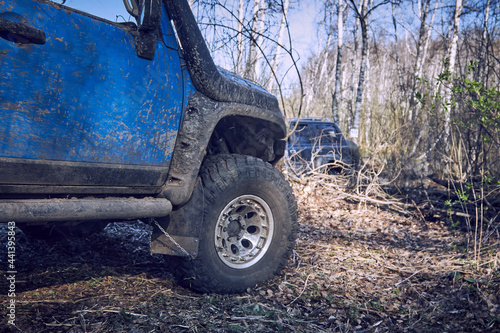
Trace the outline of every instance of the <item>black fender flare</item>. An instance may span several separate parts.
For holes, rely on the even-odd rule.
[[[170,200],[174,206],[180,206],[187,202],[192,194],[201,165],[206,154],[206,150],[213,131],[221,119],[230,116],[241,116],[255,118],[266,122],[277,143],[285,143],[281,140],[286,136],[287,129],[281,114],[272,113],[267,110],[251,105],[215,101],[196,91],[189,101],[177,138],[167,180],[159,195]]]

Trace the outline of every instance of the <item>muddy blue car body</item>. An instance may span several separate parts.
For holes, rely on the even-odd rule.
[[[284,155],[287,129],[276,98],[260,87],[216,67],[187,2],[174,0],[125,0],[124,5],[136,22],[115,23],[47,0],[6,0],[0,2],[0,222],[14,221],[26,230],[34,226],[77,224],[122,219],[141,219],[155,222],[156,233],[152,241],[152,251],[189,258],[188,266],[208,248],[219,256],[223,269],[233,269],[237,276],[248,276],[229,285],[222,276],[216,286],[199,283],[197,288],[215,291],[239,291],[258,281],[247,270],[255,270],[260,278],[270,277],[270,273],[262,274],[262,261],[272,260],[265,265],[283,266],[283,253],[273,247],[277,237],[289,239],[286,252],[290,250],[295,220],[293,194],[286,194],[287,214],[278,213],[266,197],[237,183],[254,175],[241,171],[254,168],[266,174],[271,172],[278,187],[286,186],[272,166]],[[216,226],[209,227],[208,214],[195,201],[208,199],[196,197],[202,188],[211,188],[212,178],[202,176],[212,171],[222,176],[222,182],[236,189],[233,196],[242,197],[241,209],[229,217],[215,214]],[[234,231],[224,241],[202,238],[204,227],[216,234],[224,223]],[[236,198],[220,198],[221,210],[232,211],[224,205]],[[263,216],[261,221],[250,220],[250,211]],[[185,218],[195,211],[199,218]],[[267,231],[269,223],[275,223],[272,232]]]
[[[12,183],[23,182],[28,184],[93,186],[106,184],[112,186],[130,185],[131,181],[139,186],[153,186],[161,183],[165,176],[157,168],[168,167],[171,161],[174,146],[187,99],[196,90],[192,85],[186,69],[181,69],[179,51],[171,25],[164,19],[162,23],[162,43],[156,43],[154,59],[148,60],[137,56],[130,28],[63,9],[54,4],[25,1],[13,1],[3,6],[9,10],[0,14],[1,19],[42,31],[46,37],[43,43],[32,43],[20,34],[4,32],[4,39],[0,39],[1,46],[2,80],[0,87],[1,157],[16,159],[11,161],[14,167]],[[50,169],[56,160],[67,162],[59,165],[57,178],[51,172],[40,174],[32,167],[18,168],[37,159],[40,168]],[[106,171],[110,167],[101,164],[122,165],[122,177],[105,177]],[[75,163],[83,173],[88,168],[92,169],[91,175],[74,178]],[[147,173],[134,170],[134,165],[151,169]],[[2,159],[2,170],[9,169],[9,161]]]

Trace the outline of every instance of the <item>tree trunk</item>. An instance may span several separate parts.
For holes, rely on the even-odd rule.
[[[328,68],[330,56],[330,43],[331,45],[333,35],[332,18],[334,14],[334,6],[331,6],[331,9],[327,15],[325,15],[325,25],[327,24],[327,20],[329,20],[328,27],[327,39],[322,51],[321,52],[319,58],[318,66],[321,66],[319,72],[318,76],[317,85],[315,88],[315,93],[321,96],[325,95],[327,91],[330,86],[330,80],[325,78],[328,72]]]
[[[360,20],[358,19],[355,26],[354,32],[354,50],[353,55],[351,59],[351,67],[350,88],[349,86],[350,94],[350,98],[348,106],[348,124],[347,129],[349,133],[354,123],[354,109],[355,109],[354,105],[355,97],[355,73],[357,73],[359,67],[358,63],[359,55],[358,56],[359,50],[359,38]],[[353,4],[355,7],[354,0],[350,0]]]
[[[367,71],[368,43],[368,17],[367,12],[368,0],[362,0],[363,2],[360,15],[358,15],[359,22],[361,27],[361,37],[362,42],[361,57],[361,62],[359,74],[358,84],[353,119],[353,123],[352,127],[350,131],[350,135],[352,139],[357,140],[359,135],[359,130],[360,114],[362,105],[364,88],[366,71]]]
[[[420,3],[418,14],[418,17],[420,21],[419,37],[417,41],[416,52],[416,56],[414,68],[414,77],[411,91],[411,95],[409,96],[410,102],[410,121],[413,122],[415,121],[418,106],[416,97],[415,96],[419,77],[421,79],[422,67],[425,59],[422,59],[424,46],[427,35],[427,17],[429,9],[430,0],[425,0]]]
[[[255,66],[256,62],[257,46],[259,19],[258,15],[260,6],[260,0],[255,0],[254,3],[252,15],[251,37],[249,41],[249,44],[246,65],[244,75],[247,78],[251,80],[255,80]]]
[[[439,0],[436,0],[432,15],[428,27],[426,22],[430,0],[428,0],[425,5],[421,7],[421,25],[419,39],[417,45],[417,56],[415,64],[415,76],[413,82],[411,101],[411,110],[410,119],[412,123],[417,124],[416,120],[419,116],[421,105],[417,102],[415,97],[417,89],[419,85],[417,78],[421,78],[423,75],[423,66],[426,60],[432,29],[432,27],[435,17]],[[413,144],[410,155],[415,154],[422,139],[427,131],[429,126],[428,121],[428,115],[424,114],[421,119],[420,130]]]
[[[257,47],[255,57],[255,72],[254,81],[259,82],[262,78],[262,65],[261,61],[262,57],[261,50],[258,48],[262,48],[263,44],[263,36],[265,29],[266,2],[265,0],[260,0],[258,12],[258,28],[256,42]]]
[[[415,64],[415,77],[413,81],[412,91],[410,96],[411,104],[410,103],[411,110],[410,119],[413,123],[417,119],[420,107],[416,100],[415,96],[418,85],[417,78],[422,78],[423,74],[423,66],[426,60],[427,52],[431,35],[433,22],[437,11],[439,0],[435,2],[434,10],[428,25],[427,22],[427,18],[429,11],[430,0],[426,0],[422,5],[419,11],[420,12],[419,16],[421,23],[417,45],[417,52]]]
[[[271,75],[268,82],[267,89],[272,90],[277,82],[275,75],[277,74],[278,66],[280,59],[285,32],[287,28],[287,15],[289,7],[289,0],[281,1],[282,11],[282,18],[280,24],[278,35],[276,50],[273,60],[271,70]],[[239,0],[242,1],[244,0]]]
[[[327,32],[327,39],[325,43],[320,40],[318,42],[318,48],[317,55],[309,68],[308,80],[306,85],[304,107],[306,115],[313,114],[317,116],[324,116],[324,109],[319,115],[313,107],[318,104],[312,102],[319,96],[321,98],[323,93],[326,92],[329,86],[327,81],[324,80],[328,73],[328,65],[330,54],[330,49],[329,47],[331,43],[333,35],[332,23],[330,22],[333,15],[333,6],[329,6],[329,2],[325,0],[324,7],[324,17],[321,23],[321,29],[326,28]]]
[[[236,67],[238,75],[242,75],[243,73],[243,56],[244,50],[243,37],[244,21],[244,17],[245,13],[244,6],[245,1],[243,0],[239,0],[238,15],[238,24],[237,47],[237,62]]]
[[[457,52],[457,48],[458,36],[460,21],[460,16],[463,8],[463,4],[462,0],[456,0],[456,6],[454,12],[452,34],[449,44],[447,54],[447,58],[449,62],[448,70],[453,78],[455,71],[455,67]],[[449,152],[450,124],[451,126],[451,106],[449,106],[447,111],[446,109],[445,111],[444,140],[447,146],[446,152]],[[451,102],[452,91],[451,90],[451,86],[447,85],[445,89],[445,103]]]
[[[367,88],[361,101],[365,100],[364,125],[364,131],[363,129],[364,134],[365,144],[369,146],[371,141],[370,132],[371,134],[371,104],[370,104],[372,96],[371,95],[371,89]],[[367,46],[367,53],[365,63],[366,61],[365,72],[365,77],[364,81],[369,84],[370,80],[371,67],[370,60],[370,50]]]
[[[339,103],[341,99],[342,67],[343,36],[344,31],[343,26],[343,19],[344,7],[343,0],[338,0],[338,7],[337,28],[338,32],[337,47],[336,71],[335,74],[335,89],[332,98],[332,118],[334,122],[339,123]]]
[[[399,56],[399,42],[397,25],[396,16],[396,7],[394,1],[392,4],[392,19],[394,28],[395,36],[395,57],[397,74],[398,82],[398,86],[400,91],[403,91],[403,78],[400,59]],[[403,102],[407,99],[403,98]]]
[[[487,45],[488,29],[488,25],[490,6],[490,0],[487,0],[485,9],[483,29],[482,33],[481,42],[479,53],[478,62],[479,67],[478,70],[478,75],[477,77],[480,82],[486,83],[486,65],[488,52]]]

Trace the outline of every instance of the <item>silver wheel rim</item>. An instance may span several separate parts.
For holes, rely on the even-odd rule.
[[[270,207],[262,198],[252,195],[244,195],[236,198],[226,205],[219,216],[216,227],[215,234],[215,246],[219,257],[225,265],[237,269],[245,269],[257,263],[267,252],[271,243],[274,232],[274,220]]]

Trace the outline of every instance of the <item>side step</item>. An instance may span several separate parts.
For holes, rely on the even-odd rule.
[[[91,220],[130,219],[136,219],[150,217],[166,217],[172,210],[172,205],[169,200],[161,198],[146,198],[142,199],[132,198],[113,198],[91,199],[87,198],[85,199],[50,199],[0,200],[0,222],[58,222]]]

